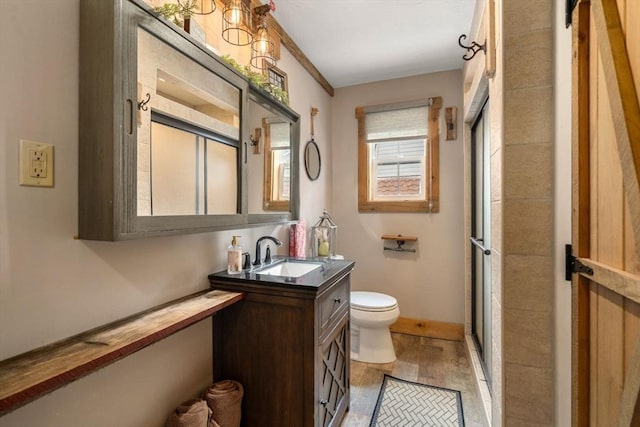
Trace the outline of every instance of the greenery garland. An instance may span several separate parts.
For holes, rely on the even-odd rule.
[[[227,54],[221,57],[221,59],[247,78],[250,82],[271,94],[275,98],[284,104],[289,105],[288,93],[286,91],[279,87],[270,83],[264,75],[255,71],[248,65],[243,66],[241,65]]]
[[[197,0],[184,0],[184,2],[177,0],[177,4],[171,3],[166,3],[161,6],[154,8],[154,11],[166,19],[171,20],[177,25],[182,28],[185,22],[178,17],[187,18],[194,14],[199,8],[197,4]]]
[[[221,59],[247,78],[252,83],[270,94],[285,105],[289,105],[288,93],[281,88],[270,83],[264,75],[255,71],[249,65],[243,66],[241,65],[227,54],[222,56]],[[173,3],[166,3],[159,7],[154,8],[155,12],[166,19],[171,20],[177,25],[182,28],[184,22],[180,18],[190,17],[198,8],[196,0],[178,0],[177,4]]]

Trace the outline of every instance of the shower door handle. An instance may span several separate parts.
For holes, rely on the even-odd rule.
[[[487,248],[483,245],[483,238],[478,238],[470,237],[470,240],[474,246],[475,246],[482,250],[485,255],[489,255],[491,254],[491,250]]]

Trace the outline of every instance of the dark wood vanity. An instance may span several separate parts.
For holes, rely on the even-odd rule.
[[[213,366],[215,379],[232,379],[244,384],[242,426],[339,426],[349,405],[349,315],[350,273],[354,265],[353,261],[325,260],[320,268],[299,277],[267,276],[252,272],[233,276],[223,272],[209,275],[212,289],[244,292],[245,299],[215,316],[213,331]]]

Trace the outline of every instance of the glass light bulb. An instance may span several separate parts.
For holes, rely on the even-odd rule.
[[[264,29],[260,29],[257,42],[257,46],[256,50],[261,53],[263,54],[267,52],[268,52],[269,42],[269,40],[268,35]]]
[[[241,10],[238,6],[238,5],[234,3],[230,10],[229,22],[234,25],[237,25],[241,20],[242,11]]]

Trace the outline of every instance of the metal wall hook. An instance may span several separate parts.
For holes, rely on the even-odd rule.
[[[472,59],[479,51],[486,52],[486,43],[481,45],[474,41],[473,41],[471,45],[467,46],[463,45],[462,41],[468,37],[463,33],[459,38],[458,42],[459,46],[467,50],[467,54],[463,55],[463,60],[468,61]],[[469,57],[469,51],[473,52]]]
[[[150,95],[148,92],[146,95],[146,98],[141,101],[138,102],[137,106],[139,110],[146,111],[148,110],[148,108],[146,104],[150,101]]]

